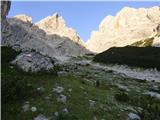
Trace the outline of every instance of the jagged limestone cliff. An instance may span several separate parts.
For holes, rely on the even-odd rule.
[[[129,45],[141,40],[146,40],[144,39],[150,38],[156,35],[158,33],[154,30],[160,23],[160,8],[156,6],[157,7],[147,8],[140,8],[138,9],[126,7],[121,10],[116,16],[108,16],[100,23],[98,31],[94,31],[92,32],[90,40],[87,43],[87,45],[89,49],[90,50],[98,53],[106,50],[112,47],[117,47]],[[157,40],[157,38],[156,38],[154,42],[154,44]]]

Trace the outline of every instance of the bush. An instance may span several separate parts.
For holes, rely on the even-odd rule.
[[[129,101],[129,97],[127,93],[121,92],[123,93],[119,93],[115,94],[115,99],[121,102],[128,102]]]
[[[142,110],[143,111],[139,112],[139,114],[142,120],[160,120],[160,113],[159,115],[160,111],[160,100],[159,100],[156,98],[155,98],[148,96],[133,96],[135,97],[131,97],[129,103],[130,104],[134,106],[137,106],[142,108]]]
[[[15,51],[15,50],[10,47],[6,47],[5,46],[1,47],[1,54],[2,62],[1,60],[2,65],[7,64],[9,64],[9,62],[15,59],[15,58],[20,52]]]
[[[25,78],[20,76],[12,76],[8,77],[10,76],[6,77],[2,76],[1,83],[2,99],[2,103],[9,102],[11,102],[15,100],[22,100],[29,97],[34,97],[38,95],[38,91],[34,87],[33,85],[29,84],[28,80],[25,80]]]
[[[139,107],[142,108],[142,111],[136,110],[140,113],[137,113],[140,115],[141,119],[142,120],[160,120],[160,100],[156,98],[148,96],[142,95],[141,96],[137,95],[134,96],[130,95],[130,96],[127,94],[123,92],[119,93],[118,92],[115,96],[115,99],[122,102],[125,102],[133,106]]]

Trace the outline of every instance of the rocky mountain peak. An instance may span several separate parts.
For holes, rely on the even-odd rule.
[[[83,45],[82,46],[83,42],[82,41],[74,29],[70,28],[67,27],[63,18],[56,13],[54,15],[46,17],[46,18],[37,23],[36,24],[32,23],[32,18],[26,15],[22,14],[23,15],[18,15],[12,18],[7,18],[6,23],[8,25],[5,25],[2,30],[3,34],[2,35],[3,39],[2,40],[2,45],[6,46],[10,46],[16,50],[20,50],[24,52],[29,52],[33,51],[40,54],[51,58],[55,61],[63,62],[66,61],[72,57],[74,57],[82,55],[89,52],[88,49],[87,51]],[[7,29],[6,26],[8,27]]]
[[[61,16],[57,13],[56,13],[51,16],[49,16],[36,23],[36,25],[40,28],[44,30],[49,34],[51,34],[55,32],[55,30],[61,29],[66,27],[65,22],[62,16]]]
[[[19,14],[21,15],[17,15],[13,17],[13,18],[17,19],[26,23],[32,23],[32,17],[29,16],[24,14]]]
[[[49,16],[43,19],[35,24],[37,26],[41,29],[45,31],[46,33],[51,35],[55,34],[60,36],[62,37],[66,37],[70,39],[76,43],[77,43],[84,46],[84,43],[80,38],[78,34],[74,29],[67,26],[66,27],[65,21],[62,16],[61,16],[57,13],[56,13],[51,16]]]
[[[90,39],[87,43],[88,49],[94,52],[98,52],[98,53],[106,50],[110,48],[111,47],[120,47],[132,44],[133,43],[144,39],[149,38],[155,34],[154,30],[160,22],[160,8],[157,6],[150,8],[141,8],[137,9],[128,7],[124,7],[121,11],[116,14],[116,16],[106,16],[102,21],[99,26],[99,30],[97,31],[93,31],[91,35]]]

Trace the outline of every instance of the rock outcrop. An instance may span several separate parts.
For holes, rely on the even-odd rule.
[[[6,19],[7,14],[8,15],[11,5],[11,1],[7,0],[9,1],[1,1],[1,43],[3,41],[7,41],[9,36],[10,36],[11,30],[11,28],[9,24]]]
[[[6,39],[2,39],[2,45],[8,46],[12,46],[15,49],[25,51],[30,51],[35,50],[35,51],[40,53],[41,54],[63,62],[73,56],[79,56],[89,52],[88,51],[80,42],[81,41],[77,34],[74,30],[70,33],[70,28],[65,27],[64,19],[63,21],[61,16],[56,24],[55,22],[54,24],[55,19],[54,18],[58,15],[56,14],[57,15],[51,18],[49,16],[49,20],[46,18],[40,22],[36,24],[36,25],[32,23],[32,18],[28,16],[24,15],[18,15],[12,18],[7,19],[8,22],[10,26],[11,30],[5,32],[4,35],[9,34],[4,38]],[[50,23],[54,22],[53,23],[53,24]]]
[[[138,9],[126,7],[121,10],[116,16],[108,16],[105,18],[104,19],[99,26],[99,30],[97,31],[93,31],[90,39],[87,43],[88,49],[94,52],[96,52],[98,53],[106,50],[112,47],[120,47],[132,44],[140,40],[142,40],[153,37],[156,33],[155,29],[160,23],[160,8],[156,6],[157,7],[147,8],[142,8]]]
[[[24,71],[29,72],[29,71],[32,72],[44,71],[45,70],[47,71],[53,69],[54,65],[54,62],[49,58],[38,53],[34,52],[25,52],[27,53],[22,53],[16,57],[16,59],[11,62],[14,66],[15,65],[20,68]]]
[[[67,27],[64,20],[62,16],[58,16],[60,15],[57,13],[56,13],[51,16],[49,16],[36,23],[36,27],[37,26],[41,29],[45,31],[48,35],[52,35],[55,34],[60,36],[61,37],[67,37],[73,41],[74,42],[84,46],[84,42],[82,41],[77,33],[74,29]]]
[[[11,6],[11,1],[9,0],[7,1],[1,1],[1,18],[6,18],[6,16],[7,16]]]

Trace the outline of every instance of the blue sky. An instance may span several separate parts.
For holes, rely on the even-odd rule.
[[[127,6],[136,8],[145,7],[145,8],[155,6],[160,6],[160,2],[156,1],[152,2],[114,2],[65,2],[42,2],[44,1],[38,2],[29,1],[27,2],[23,2],[13,1],[9,15],[9,17],[11,17],[20,14],[26,14],[32,17],[33,22],[36,22],[50,15],[52,15],[56,12],[57,12],[61,15],[62,15],[66,22],[67,26],[74,28],[83,40],[86,41],[89,39],[90,35],[92,30],[97,30],[99,25],[99,24],[105,16],[110,15],[115,15],[118,11]]]

